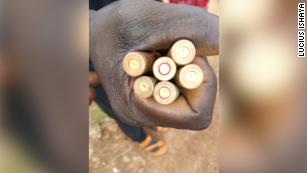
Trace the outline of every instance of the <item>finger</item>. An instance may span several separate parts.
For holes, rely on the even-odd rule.
[[[213,110],[213,105],[215,101],[216,92],[217,84],[216,76],[211,67],[208,63],[206,58],[202,59],[197,57],[192,63],[198,65],[202,69],[204,73],[204,77],[202,85],[198,88],[192,90],[182,89],[181,91],[184,96],[192,109],[196,112],[204,112],[208,110]]]
[[[91,104],[95,97],[95,92],[93,88],[89,88],[89,94],[88,92],[89,96],[89,106]]]
[[[218,17],[200,8],[191,6],[183,5],[165,4],[152,1],[146,1],[131,0],[125,1],[127,8],[124,10],[122,15],[126,17],[122,24],[123,32],[121,35],[129,37],[131,45],[137,44],[134,49],[145,50],[149,49],[150,50],[169,49],[172,44],[177,40],[184,38],[189,39],[194,42],[196,47],[198,56],[205,56],[219,54],[219,21]],[[132,7],[128,6],[133,2],[138,5]],[[140,14],[146,14],[144,15],[138,15]],[[133,33],[128,35],[127,33]],[[141,41],[144,44],[140,44]]]
[[[89,84],[89,86],[93,87],[99,85],[100,84],[100,80],[97,73],[95,72],[89,72],[88,80]]]

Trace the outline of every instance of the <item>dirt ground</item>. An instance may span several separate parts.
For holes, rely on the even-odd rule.
[[[155,157],[146,152],[139,149],[137,145],[128,139],[119,129],[114,121],[106,116],[99,108],[96,104],[92,104],[89,111],[89,119],[90,123],[89,136],[89,163],[90,173],[215,173],[219,172],[218,167],[218,144],[217,140],[219,133],[219,100],[217,99],[215,108],[213,121],[211,125],[207,130],[199,131],[180,130],[176,129],[170,129],[162,135],[167,144],[168,148],[168,152],[164,155],[160,157]],[[218,77],[219,75],[219,59],[218,55],[213,57],[208,57],[210,63],[213,67]],[[217,1],[210,1],[209,10],[217,15]]]

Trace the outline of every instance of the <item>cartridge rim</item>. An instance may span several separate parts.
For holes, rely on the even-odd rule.
[[[158,79],[162,81],[166,81],[172,79],[176,74],[177,68],[175,63],[171,58],[167,57],[161,57],[154,62],[153,69],[154,76]]]
[[[153,94],[154,89],[156,81],[154,78],[147,76],[143,76],[138,78],[137,78],[134,83],[133,90],[134,88],[134,93],[139,96],[143,98],[148,98],[152,96]]]
[[[178,73],[176,79],[177,79],[177,83],[182,87],[188,89],[195,89],[199,87],[202,83],[204,79],[204,73],[203,71],[198,65],[194,64],[190,64],[181,68]]]
[[[146,58],[143,54],[144,53],[136,52],[130,52],[124,57],[123,62],[123,66],[124,70],[129,76],[136,77],[141,75],[145,72],[147,67],[146,66],[147,63]]]
[[[176,42],[175,43],[172,47],[170,51],[170,55],[178,65],[185,65],[191,63],[194,59],[196,54],[196,50],[194,45],[191,41],[183,39]]]
[[[161,104],[166,105],[173,103],[178,97],[179,95],[179,91],[177,87],[172,83],[167,81],[162,81],[157,84],[154,89],[154,98],[157,102]]]

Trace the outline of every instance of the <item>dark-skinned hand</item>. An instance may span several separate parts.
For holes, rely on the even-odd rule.
[[[206,129],[211,123],[217,88],[217,81],[213,70],[208,63],[206,56],[211,55],[219,54],[219,34],[218,17],[209,13],[202,9],[195,7],[184,5],[165,4],[151,0],[119,0],[98,11],[90,13],[90,56],[104,88],[106,92],[112,108],[122,121],[126,122],[133,125],[148,126],[160,126],[196,130]],[[160,52],[164,52],[168,50],[174,42],[182,38],[189,39],[195,44],[197,51],[197,57],[193,63],[198,64],[204,71],[205,79],[203,83],[199,88],[192,90],[181,90],[181,94],[175,102],[169,105],[162,105],[155,102],[153,98],[147,99],[143,99],[136,96],[133,92],[133,83],[136,78],[130,77],[123,71],[122,64],[122,60],[126,54],[133,51]]]

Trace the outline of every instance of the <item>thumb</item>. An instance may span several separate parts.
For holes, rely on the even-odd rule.
[[[128,40],[134,40],[133,45],[138,45],[133,48],[139,50],[164,50],[169,49],[172,44],[179,39],[186,38],[193,41],[197,50],[197,56],[207,56],[214,55],[219,53],[219,17],[208,12],[200,8],[186,5],[170,4],[166,4],[153,1],[150,2],[146,1],[141,1],[131,0],[126,2],[136,1],[134,4],[139,4],[130,8],[127,3],[127,8],[124,13],[125,19],[122,26],[124,33],[122,35],[128,37]],[[143,41],[140,45],[140,40]]]

